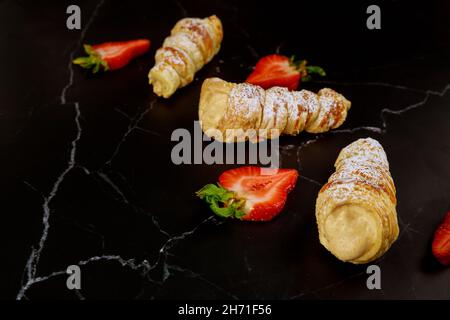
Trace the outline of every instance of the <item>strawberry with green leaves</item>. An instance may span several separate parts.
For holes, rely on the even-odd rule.
[[[287,87],[290,90],[295,90],[298,88],[300,81],[310,81],[310,74],[317,74],[321,76],[325,76],[325,72],[321,67],[315,66],[308,66],[306,60],[302,60],[296,61],[294,56],[290,58],[277,54],[273,54],[261,58],[257,63],[253,71],[245,81],[249,83],[260,86],[265,89],[275,86]]]
[[[109,42],[91,46],[92,45],[84,45],[84,49],[88,56],[76,58],[73,63],[87,69],[92,69],[92,73],[97,73],[101,68],[105,71],[110,70],[116,70],[125,66],[133,59],[147,52],[150,47],[150,41],[146,39],[139,39],[135,40],[116,42]]]
[[[269,221],[279,214],[283,208],[286,202],[288,193],[293,189],[297,181],[298,173],[296,169],[277,169],[263,168],[252,166],[246,166],[223,172],[219,178],[219,184],[209,184],[205,186],[196,193],[198,197],[205,200],[216,215],[227,218],[232,217],[242,220],[255,221]]]

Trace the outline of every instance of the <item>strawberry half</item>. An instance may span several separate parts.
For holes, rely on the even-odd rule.
[[[440,263],[444,265],[450,265],[450,211],[449,211],[443,221],[439,226],[435,232],[433,241],[432,246],[432,250],[433,254]]]
[[[269,221],[280,213],[285,204],[287,198],[287,194],[293,189],[297,181],[298,173],[296,169],[273,169],[250,166],[246,166],[226,171],[220,176],[218,185],[209,184],[205,186],[197,192],[197,196],[209,203],[214,213],[222,217],[234,217],[242,220],[259,221]]]
[[[300,81],[308,81],[310,78],[309,74],[315,73],[324,76],[325,72],[321,67],[315,66],[307,66],[307,60],[296,61],[294,56],[290,58],[282,55],[274,54],[262,58],[258,61],[253,72],[249,76],[245,82],[260,86],[265,89],[275,86],[287,87],[289,90],[293,90],[297,89]]]
[[[146,39],[137,39],[139,40],[134,40],[118,42],[108,42],[93,46],[84,44],[85,52],[89,55],[86,57],[80,57],[73,60],[73,63],[87,69],[92,69],[93,73],[97,73],[102,66],[104,71],[109,70],[116,70],[121,68],[128,64],[132,59],[145,53],[149,50],[150,45],[150,41]]]

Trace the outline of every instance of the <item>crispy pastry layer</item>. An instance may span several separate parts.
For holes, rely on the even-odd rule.
[[[333,254],[340,260],[357,264],[367,263],[378,258],[386,252],[397,238],[399,231],[396,210],[396,190],[389,171],[389,165],[383,148],[376,140],[369,138],[357,140],[343,149],[340,153],[335,164],[336,170],[319,192],[316,204],[316,217],[318,226],[320,242]]]
[[[275,87],[265,90],[258,86],[246,83],[236,84],[227,82],[218,78],[211,78],[205,80],[202,86],[199,107],[199,117],[203,130],[207,135],[213,136],[207,132],[215,132],[214,138],[220,141],[228,142],[256,141],[268,138],[275,138],[282,134],[296,135],[303,130],[313,133],[325,132],[338,127],[344,122],[351,104],[345,97],[331,89],[326,88],[322,89],[316,94],[306,90],[296,91],[291,91],[281,87]]]
[[[169,98],[177,89],[185,86],[193,81],[195,73],[213,58],[219,51],[223,35],[222,24],[218,17],[214,15],[203,19],[195,18],[185,18],[178,21],[172,30],[170,36],[165,39],[162,47],[157,50],[155,57],[155,66],[149,71],[149,83],[153,85],[153,89],[156,94],[165,98]]]

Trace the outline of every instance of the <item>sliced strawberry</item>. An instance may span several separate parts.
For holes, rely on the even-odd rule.
[[[449,211],[443,221],[437,229],[434,235],[432,246],[432,251],[434,255],[439,262],[444,265],[450,265],[450,211]]]
[[[266,89],[275,86],[283,86],[293,90],[297,88],[300,80],[301,74],[290,62],[289,58],[281,55],[274,54],[262,58],[257,63],[254,70],[247,79],[246,82],[260,86]]]
[[[197,192],[198,197],[206,200],[210,205],[211,209],[220,216],[225,217],[235,217],[243,220],[260,221],[266,221],[270,220],[280,213],[285,204],[287,198],[287,194],[293,189],[297,181],[298,173],[296,169],[272,169],[249,166],[225,171],[219,178],[219,185],[209,184]]]
[[[149,50],[150,45],[150,41],[146,39],[137,39],[139,40],[134,40],[118,42],[108,42],[92,46],[88,45],[84,45],[84,49],[88,55],[87,57],[79,57],[72,62],[88,69],[92,68],[94,73],[98,72],[102,66],[104,70],[116,70],[121,68],[128,64],[134,58],[143,54]]]
[[[282,55],[273,54],[262,58],[258,61],[253,72],[249,76],[246,81],[251,84],[258,85],[265,89],[275,86],[281,86],[293,90],[297,89],[299,84],[300,80],[307,81],[309,78],[309,74],[316,73],[322,75],[326,75],[322,68],[315,66],[306,66],[306,61],[304,60],[296,62],[294,57],[290,58]]]

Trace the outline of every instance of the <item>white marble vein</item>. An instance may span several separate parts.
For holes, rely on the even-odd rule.
[[[171,236],[165,231],[160,228],[156,218],[154,221],[155,226],[157,226],[159,231],[169,237],[168,238],[161,247],[156,261],[152,264],[145,259],[138,263],[135,258],[127,259],[119,255],[104,255],[94,256],[74,263],[79,266],[85,266],[94,262],[111,261],[118,262],[121,266],[130,268],[135,271],[140,271],[141,275],[145,275],[158,266],[161,265],[164,271],[161,281],[156,283],[164,283],[171,275],[170,270],[175,270],[176,267],[167,263],[167,257],[170,255],[169,250],[182,240],[195,233],[201,226],[210,221],[215,221],[215,217],[211,216],[202,221],[192,229],[175,236]],[[29,288],[35,284],[43,282],[58,276],[62,276],[67,275],[66,270],[59,270],[44,276],[37,276],[30,274],[30,276],[22,287],[16,299],[26,299],[25,293]],[[202,281],[207,281],[204,277]],[[30,263],[26,265],[32,265]]]
[[[120,111],[121,114],[126,116],[130,121],[130,122],[127,129],[123,135],[121,139],[114,150],[111,156],[105,163],[105,165],[110,165],[119,152],[122,145],[127,139],[130,134],[135,130],[139,128],[139,124],[146,114],[153,108],[156,103],[156,100],[153,100],[150,105],[150,106],[146,108],[142,111],[137,113],[134,117],[130,119],[130,117],[124,113],[125,112]],[[158,135],[157,133],[153,133],[153,134]],[[152,131],[147,131],[150,132]]]
[[[120,198],[125,204],[129,205],[130,203],[127,198],[118,186],[110,179],[108,175],[102,172],[99,171],[95,173],[105,182],[105,183],[109,185]]]
[[[19,300],[25,298],[25,293],[28,288],[39,279],[36,275],[37,271],[37,267],[48,236],[50,225],[51,204],[67,174],[76,166],[76,156],[77,144],[81,136],[82,130],[80,122],[81,113],[79,103],[74,103],[75,113],[76,134],[75,138],[71,143],[71,148],[69,154],[69,158],[66,167],[57,178],[52,187],[48,195],[44,197],[44,201],[42,206],[43,214],[42,222],[43,228],[41,236],[38,243],[32,250],[25,267],[24,279],[22,280],[22,284],[16,297]],[[85,25],[75,46],[74,50],[70,53],[67,68],[68,66],[69,78],[68,83],[62,88],[60,96],[60,104],[66,104],[66,95],[67,91],[73,84],[74,73],[72,61],[76,52],[81,45],[87,31],[97,15],[98,11],[105,1],[106,0],[101,0],[96,6]],[[31,187],[37,192],[37,190],[28,183],[24,182]]]
[[[403,86],[374,82],[368,82],[364,83],[346,83],[349,85],[353,84],[360,85],[383,85],[394,88],[402,90],[406,90],[423,93],[424,94],[424,98],[418,102],[399,109],[383,108],[380,113],[380,118],[382,122],[381,127],[371,126],[361,126],[352,128],[331,130],[326,134],[319,135],[312,139],[308,140],[300,145],[297,149],[297,158],[299,160],[300,150],[307,146],[320,140],[324,137],[331,134],[352,133],[359,131],[367,131],[379,134],[384,134],[387,129],[387,125],[385,115],[387,114],[400,115],[417,108],[422,106],[427,103],[431,96],[437,96],[441,97],[445,95],[450,88],[450,84],[447,84],[442,91],[428,90],[424,90],[424,91]],[[336,82],[336,84],[343,84],[340,82]],[[319,83],[325,83],[324,81]]]
[[[182,1],[176,0],[174,1],[177,6],[179,9],[181,13],[182,17],[188,17],[188,12],[181,2]]]
[[[49,220],[51,212],[51,202],[55,197],[59,189],[59,188],[67,174],[76,166],[76,158],[77,144],[81,136],[82,130],[80,122],[80,118],[81,114],[79,104],[74,103],[75,111],[76,137],[71,141],[71,148],[69,154],[69,158],[66,167],[56,179],[48,195],[44,198],[44,202],[42,206],[43,214],[42,222],[43,226],[43,230],[39,241],[36,247],[33,247],[25,268],[25,278],[22,286],[19,291],[16,298],[20,300],[22,299],[25,292],[36,276],[37,268],[45,243],[47,239],[50,226]]]
[[[343,82],[339,81],[319,80],[311,80],[310,83],[315,83],[328,85],[345,86],[373,86],[384,87],[394,89],[402,90],[411,92],[427,94],[427,93],[436,94],[440,94],[440,91],[429,90],[425,90],[414,88],[409,87],[402,85],[383,82],[372,81],[362,82]]]
[[[96,17],[99,9],[103,5],[106,0],[102,0],[98,2],[98,3],[84,26],[81,31],[80,36],[78,40],[74,46],[74,49],[70,52],[69,59],[67,67],[69,72],[69,80],[62,90],[60,96],[60,104],[66,104],[66,98],[67,90],[73,85],[74,79],[74,72],[73,65],[72,61],[74,60],[76,52],[78,51],[82,44],[84,40],[86,33]]]
[[[46,281],[54,277],[66,275],[66,270],[55,271],[45,276],[37,276],[37,268],[46,243],[50,227],[51,204],[65,178],[77,166],[76,159],[77,146],[82,134],[82,128],[80,123],[81,113],[79,103],[74,103],[75,115],[76,134],[70,145],[70,149],[66,166],[56,179],[53,184],[48,195],[43,196],[42,210],[43,214],[42,219],[43,230],[38,243],[32,249],[26,264],[21,287],[17,295],[17,299],[26,299],[26,291],[34,284]],[[162,229],[156,217],[152,216],[153,225],[167,238],[160,248],[155,261],[151,263],[145,259],[139,262],[135,258],[127,259],[119,255],[104,255],[94,256],[74,263],[81,266],[96,262],[107,261],[116,262],[123,266],[139,272],[143,275],[147,274],[158,266],[161,266],[163,271],[160,283],[164,283],[174,272],[180,272],[188,276],[205,282],[234,299],[238,298],[201,275],[190,270],[167,262],[167,258],[173,254],[169,251],[182,241],[193,234],[204,224],[210,222],[218,223],[215,217],[211,216],[202,221],[192,229],[173,236],[166,231]],[[400,85],[378,82],[348,82],[314,81],[322,84],[379,86],[425,94],[424,99],[418,102],[398,110],[386,108],[381,110],[380,115],[382,122],[382,127],[376,127],[364,126],[347,129],[340,129],[329,132],[333,134],[352,133],[362,130],[382,134],[386,132],[385,114],[399,115],[422,106],[426,104],[431,95],[443,96],[450,88],[448,84],[443,91],[425,90],[412,88]],[[96,6],[85,25],[76,44],[70,54],[67,68],[69,75],[68,81],[62,89],[60,96],[60,104],[66,104],[68,91],[74,84],[74,71],[72,61],[77,51],[83,42],[87,31],[93,22],[105,0],[101,0]],[[155,104],[156,100],[150,106],[132,118],[121,111],[118,111],[130,120],[130,124],[105,165],[110,165],[113,160],[119,152],[122,145],[133,130],[140,130],[152,134],[158,134],[150,130],[139,127],[139,123]],[[110,186],[120,197],[123,202],[129,205],[129,201],[117,185],[104,172],[95,172],[98,176]],[[290,298],[298,298],[307,294],[316,294],[321,291],[340,285],[349,279],[359,276],[365,272],[360,272],[338,282],[332,283],[318,289],[296,295]],[[302,149],[322,139],[325,135],[319,135],[303,143],[296,148],[298,165],[300,165],[299,158]],[[258,59],[259,55],[249,43],[250,37],[247,32],[239,27],[240,31],[248,41],[246,45],[253,58]],[[300,178],[319,186],[324,184],[301,174]],[[188,13],[179,0],[174,0],[184,17]],[[411,230],[410,223],[405,225],[404,232],[399,237]],[[80,291],[74,292],[80,300],[85,298]],[[24,182],[35,191],[38,192],[30,183]],[[289,152],[292,148],[288,147],[282,151]],[[90,174],[89,170],[83,167],[86,173]],[[246,260],[247,270],[251,271]]]
[[[230,299],[235,300],[239,300],[239,298],[235,295],[231,293],[215,283],[204,277],[204,276],[189,269],[183,268],[179,266],[175,265],[168,265],[168,269],[178,272],[182,273],[188,277],[197,279],[211,286],[217,290],[218,291],[228,296]]]
[[[304,180],[320,187],[321,187],[325,184],[318,181],[300,174],[299,177],[299,179]]]
[[[298,299],[304,296],[312,294],[313,295],[318,297],[318,293],[322,291],[331,289],[335,287],[339,286],[352,279],[363,275],[367,273],[364,270],[363,272],[359,272],[351,275],[343,279],[313,290],[308,291],[297,294],[288,298],[290,300]]]
[[[422,106],[427,103],[431,95],[442,97],[445,95],[450,88],[450,84],[448,84],[442,91],[438,91],[430,90],[425,91],[425,95],[424,99],[418,102],[398,110],[395,110],[387,108],[382,109],[380,116],[382,120],[382,128],[383,132],[385,132],[387,128],[385,114],[389,114],[398,115],[404,114],[404,113]]]

